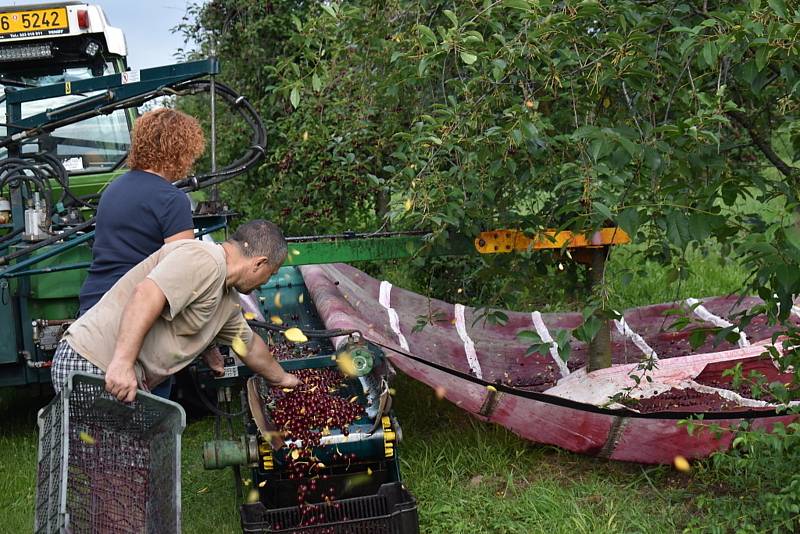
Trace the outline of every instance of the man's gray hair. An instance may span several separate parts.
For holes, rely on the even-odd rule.
[[[228,240],[236,244],[245,256],[252,257],[262,256],[268,258],[269,263],[275,266],[282,264],[288,254],[288,247],[281,229],[273,223],[262,219],[258,219],[247,222],[239,227]]]

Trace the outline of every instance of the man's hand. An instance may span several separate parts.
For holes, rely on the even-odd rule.
[[[136,376],[133,365],[129,365],[115,360],[112,360],[105,375],[105,389],[119,400],[125,402],[132,402],[135,398],[138,385]]]
[[[278,383],[274,383],[270,380],[270,384],[274,386],[293,389],[301,384],[302,382],[297,376],[290,373],[285,373],[285,376]]]
[[[242,359],[249,368],[266,379],[270,385],[289,388],[297,387],[301,382],[296,376],[286,372],[278,362],[274,358],[263,340],[257,335],[253,335],[252,339],[247,352],[247,357]]]
[[[208,367],[211,369],[215,376],[220,377],[224,375],[225,371],[224,364],[224,359],[219,349],[216,345],[208,348],[200,355]]]

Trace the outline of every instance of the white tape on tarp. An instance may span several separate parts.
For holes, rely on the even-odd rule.
[[[639,334],[632,330],[623,317],[618,320],[614,320],[614,323],[619,333],[632,341],[637,348],[639,348],[646,357],[655,361],[658,361],[658,355]]]
[[[549,351],[552,358],[557,365],[560,371],[562,377],[566,377],[570,372],[565,361],[560,356],[558,350],[558,346],[549,334],[549,331],[543,320],[540,312],[534,311],[531,315],[533,325],[537,333],[543,342],[551,344]]]
[[[399,343],[402,349],[407,351],[410,350],[406,339],[400,329],[399,318],[395,310],[391,306],[391,294],[392,284],[387,281],[382,281],[380,285],[379,300],[380,304],[387,310],[390,326],[392,330],[398,338]]]
[[[700,301],[694,298],[687,298],[685,302],[688,306],[693,307],[693,313],[702,320],[709,322],[721,328],[733,327],[733,324],[726,320],[718,316],[713,314],[703,306],[698,304]],[[738,346],[742,348],[750,346],[750,344],[744,332],[740,331],[738,327],[733,329],[733,331],[739,334]]]
[[[482,371],[477,356],[474,344],[466,331],[465,308],[462,304],[454,304],[455,320],[455,325],[458,334],[463,343],[467,361],[470,368],[475,376],[482,379]]]

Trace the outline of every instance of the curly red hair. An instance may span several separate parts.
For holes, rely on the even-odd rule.
[[[172,182],[186,177],[195,161],[202,155],[205,147],[205,138],[201,127],[197,119],[179,111],[166,108],[161,108],[144,113],[135,123],[132,134],[132,142],[127,161],[129,168],[142,170],[151,169]]]

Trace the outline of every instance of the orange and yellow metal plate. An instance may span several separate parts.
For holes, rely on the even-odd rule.
[[[475,239],[475,247],[479,253],[486,254],[507,253],[533,250],[573,248],[591,248],[630,243],[629,235],[619,227],[610,227],[601,229],[590,235],[568,231],[547,230],[531,237],[518,230],[497,230],[480,233]]]

